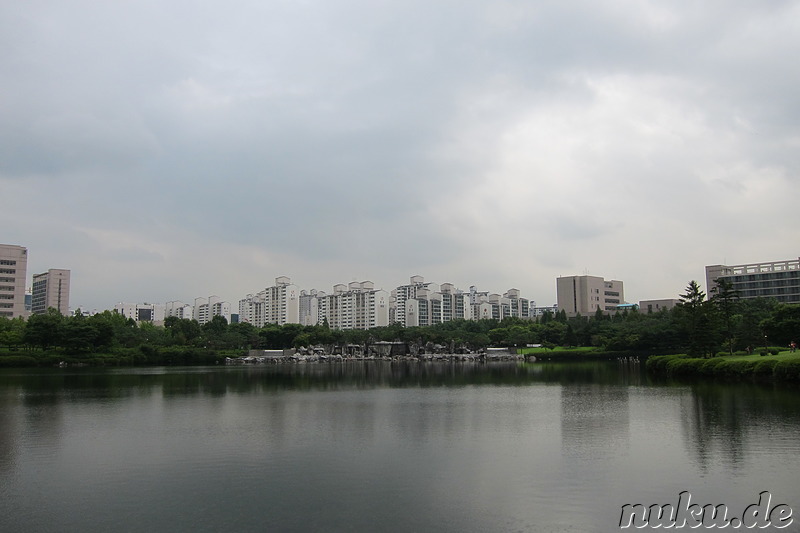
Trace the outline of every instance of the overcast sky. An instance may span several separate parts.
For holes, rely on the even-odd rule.
[[[302,288],[330,291],[334,284],[368,280],[389,291],[417,273],[434,282],[501,293],[513,286],[540,305],[554,304],[556,277],[586,273],[624,281],[626,301],[676,297],[693,278],[704,284],[704,265],[793,259],[800,255],[800,1],[719,0],[706,2],[629,0],[543,1],[416,0],[94,1],[0,2],[0,242],[28,247],[28,275],[51,268],[72,269],[71,307],[106,309],[118,302],[165,302],[215,294],[233,303],[287,275]]]

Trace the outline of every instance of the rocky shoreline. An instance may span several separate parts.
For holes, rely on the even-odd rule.
[[[252,365],[298,363],[335,363],[353,361],[386,361],[419,362],[481,362],[504,361],[525,361],[526,356],[513,353],[506,349],[490,349],[472,353],[428,353],[424,350],[420,353],[390,354],[381,354],[368,350],[358,350],[357,352],[339,351],[328,353],[324,350],[304,349],[293,350],[253,350],[246,356],[225,359],[225,365]]]

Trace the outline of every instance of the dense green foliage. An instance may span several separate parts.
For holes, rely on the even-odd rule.
[[[722,286],[709,300],[692,281],[681,298],[682,304],[672,310],[653,313],[626,311],[609,316],[599,313],[591,317],[567,317],[565,313],[547,314],[536,320],[513,319],[472,321],[458,320],[427,327],[403,327],[397,324],[368,330],[332,330],[327,325],[303,326],[298,324],[270,325],[258,328],[246,323],[229,324],[220,316],[201,326],[196,321],[169,317],[163,326],[135,322],[109,310],[92,316],[62,316],[56,310],[24,320],[0,318],[0,366],[46,364],[63,359],[98,364],[191,364],[215,362],[226,355],[240,355],[248,349],[280,349],[300,346],[373,343],[379,341],[397,341],[438,344],[451,349],[497,346],[593,347],[608,352],[667,353],[686,353],[697,358],[706,358],[722,352],[756,352],[767,345],[785,346],[800,339],[800,305],[789,305],[763,299],[739,300],[729,287]],[[676,362],[675,371],[684,363]]]
[[[654,356],[648,358],[646,365],[649,372],[653,375],[669,378],[688,378],[711,377],[727,379],[743,379],[770,380],[800,382],[800,353],[779,352],[777,348],[769,348],[760,355],[748,356],[734,356],[716,357],[712,359],[692,357],[686,354]]]

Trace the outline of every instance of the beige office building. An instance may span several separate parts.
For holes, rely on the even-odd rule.
[[[25,294],[27,274],[27,249],[21,246],[0,244],[0,316],[10,318],[23,317],[27,315],[25,308]]]
[[[579,314],[584,317],[595,315],[599,308],[604,314],[613,313],[619,305],[624,303],[623,281],[614,280],[606,281],[603,277],[583,275],[585,276],[569,276],[557,278],[557,304],[559,310],[564,310],[568,316],[572,317]]]
[[[49,308],[53,308],[59,311],[62,315],[67,316],[69,312],[70,280],[70,270],[60,269],[50,269],[46,272],[39,274],[33,275],[32,306],[31,310],[32,314],[45,314]]]

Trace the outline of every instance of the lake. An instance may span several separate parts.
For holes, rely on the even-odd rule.
[[[677,504],[680,492],[688,490],[694,503],[726,505],[735,517],[768,490],[773,501],[800,510],[800,392],[794,387],[712,383],[678,384],[651,383],[638,364],[618,362],[562,363],[421,363],[376,361],[243,367],[5,369],[0,371],[0,531],[49,532],[129,531],[134,532],[271,531],[604,532],[617,530],[623,504]],[[783,531],[800,531],[799,517]]]

